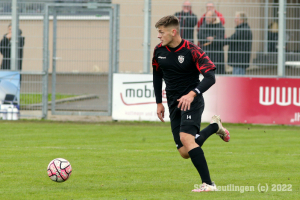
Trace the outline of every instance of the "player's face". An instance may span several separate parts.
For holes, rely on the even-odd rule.
[[[161,26],[157,28],[158,32],[158,36],[157,36],[160,40],[162,42],[162,46],[166,46],[170,43],[172,42],[173,38],[173,33],[172,31],[173,29],[169,27],[167,27]]]
[[[11,33],[12,31],[12,29],[10,25],[8,28],[8,33]]]

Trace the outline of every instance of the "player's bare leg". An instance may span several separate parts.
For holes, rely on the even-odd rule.
[[[185,159],[191,158],[190,157],[187,150],[185,146],[183,146],[177,150],[179,151],[179,152],[181,156]]]
[[[186,148],[187,152],[188,152],[193,149],[197,147],[199,147],[199,145],[195,142],[194,137],[193,135],[187,133],[181,132],[180,135],[180,139],[185,148]]]

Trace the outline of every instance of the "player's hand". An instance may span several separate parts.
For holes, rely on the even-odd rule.
[[[164,117],[165,109],[162,103],[158,103],[160,104],[157,104],[157,115],[159,119],[163,122],[164,122],[164,118],[163,120]]]
[[[178,104],[178,108],[179,108],[183,111],[190,110],[190,106],[193,101],[195,96],[196,96],[196,93],[192,91],[190,92],[186,95],[182,96],[181,98],[176,101],[180,102]]]

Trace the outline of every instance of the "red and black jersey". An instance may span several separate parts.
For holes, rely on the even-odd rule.
[[[161,96],[162,88],[162,79],[164,79],[166,86],[167,99],[169,104],[176,103],[179,98],[193,90],[198,94],[205,92],[210,86],[214,84],[215,80],[214,74],[215,66],[210,59],[201,48],[186,40],[182,39],[182,42],[175,48],[171,48],[167,46],[157,45],[154,50],[152,63],[153,67],[153,81],[157,104],[162,102],[162,94]],[[205,77],[200,84],[199,78],[200,73]]]

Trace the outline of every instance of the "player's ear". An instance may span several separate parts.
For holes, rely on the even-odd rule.
[[[173,28],[175,29],[172,29],[172,36],[175,36],[177,33],[177,29]]]

